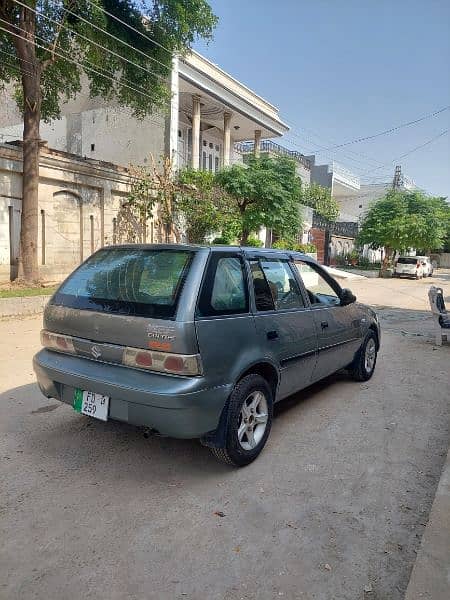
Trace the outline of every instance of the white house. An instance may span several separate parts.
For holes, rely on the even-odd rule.
[[[188,166],[213,171],[237,161],[242,162],[242,155],[235,150],[234,143],[246,140],[254,140],[256,153],[259,149],[261,139],[278,138],[289,130],[280,118],[278,109],[210,61],[193,50],[187,57],[174,59],[170,82],[172,94],[170,104],[166,114],[154,114],[142,120],[134,118],[130,111],[100,99],[90,99],[87,94],[82,94],[62,107],[62,118],[41,125],[41,136],[51,148],[124,166],[147,163],[150,153],[157,162],[163,155],[171,157],[175,167]],[[14,109],[13,100],[8,100],[9,106],[0,117],[0,142],[22,137],[22,121],[20,113]]]
[[[166,112],[138,120],[129,111],[83,93],[63,106],[61,119],[41,124],[41,138],[48,143],[42,150],[40,166],[38,254],[41,275],[48,279],[60,279],[90,254],[103,245],[114,242],[117,213],[129,188],[130,178],[125,168],[130,164],[145,164],[152,154],[155,161],[170,155],[175,168],[190,164],[193,168],[214,171],[235,161],[243,162],[243,155],[235,149],[236,142],[252,139],[255,155],[259,153],[261,140],[279,137],[289,129],[280,119],[277,108],[195,51],[187,56],[174,61],[170,80],[171,100]],[[11,96],[5,89],[0,97],[3,106],[0,112],[0,281],[16,277],[18,259],[22,194],[22,152],[20,144],[10,143],[22,138],[23,121]],[[148,241],[155,242],[163,241],[160,224],[152,220],[149,224]]]

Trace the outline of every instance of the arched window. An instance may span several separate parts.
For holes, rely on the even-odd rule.
[[[47,239],[52,245],[53,262],[56,264],[67,265],[75,265],[83,260],[83,244],[84,240],[83,229],[83,204],[81,195],[73,190],[67,189],[57,191],[53,195],[53,232],[47,225]]]

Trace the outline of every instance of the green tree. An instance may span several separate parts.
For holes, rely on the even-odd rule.
[[[216,184],[214,174],[208,171],[202,171],[186,168],[178,173],[178,189],[176,210],[183,218],[188,240],[192,243],[204,243],[207,236],[228,229],[230,224],[236,221],[236,212],[228,197],[222,188]]]
[[[143,117],[158,107],[165,106],[170,96],[168,85],[173,53],[184,53],[197,36],[210,39],[216,20],[206,0],[143,0],[138,3],[131,0],[0,0],[0,49],[3,54],[0,63],[0,85],[13,85],[17,103],[23,115],[23,193],[21,239],[21,257],[24,280],[31,281],[38,279],[37,246],[40,121],[60,117],[60,104],[80,92],[83,75],[89,82],[89,92],[92,97],[113,98],[121,105],[130,107],[136,116]]]
[[[326,219],[333,222],[336,221],[339,214],[339,206],[336,200],[332,198],[330,189],[313,182],[310,186],[302,186],[300,202],[304,205],[314,209],[317,213]]]
[[[264,156],[259,158],[251,157],[245,166],[236,164],[217,173],[216,181],[228,195],[236,210],[240,226],[240,242],[245,246],[251,233],[256,231],[262,226],[275,229],[281,237],[289,238],[297,236],[301,223],[300,204],[299,200],[301,188],[300,180],[295,171],[295,163],[286,157],[272,158]]]
[[[362,221],[357,242],[362,245],[367,244],[374,249],[384,247],[385,253],[382,268],[383,272],[392,264],[395,251],[404,251],[410,248],[422,249],[428,251],[433,248],[441,248],[445,238],[450,209],[443,199],[426,196],[422,191],[393,191],[389,192],[382,198],[373,204]]]

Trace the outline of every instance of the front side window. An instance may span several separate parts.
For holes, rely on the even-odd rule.
[[[302,279],[308,295],[311,305],[336,305],[340,303],[340,300],[337,292],[324,277],[321,273],[310,264],[305,262],[296,260],[295,265]]]
[[[55,304],[74,308],[104,312],[160,318],[174,318],[179,296],[191,262],[193,252],[181,250],[152,250],[124,247],[99,250],[77,269],[60,287],[51,301]]]
[[[242,259],[238,256],[225,256],[220,254],[216,254],[211,257],[203,285],[198,307],[198,312],[200,316],[209,316],[239,314],[248,313],[248,293]]]
[[[262,257],[259,261],[252,261],[251,268],[253,279],[256,306],[257,310],[278,310],[300,308],[304,308],[304,302],[288,261],[277,259],[270,259]]]

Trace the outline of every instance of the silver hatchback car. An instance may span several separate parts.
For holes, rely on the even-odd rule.
[[[359,303],[349,290],[343,288],[313,259],[300,253],[243,247],[172,245],[127,245],[103,248],[91,256],[64,281],[47,305],[41,337],[43,348],[34,358],[34,367],[42,394],[66,403],[82,414],[102,420],[113,419],[149,428],[165,435],[181,438],[198,438],[223,461],[238,466],[246,465],[255,459],[264,447],[271,429],[274,403],[345,367],[357,381],[368,380],[374,372],[380,341],[380,329],[375,311]]]

